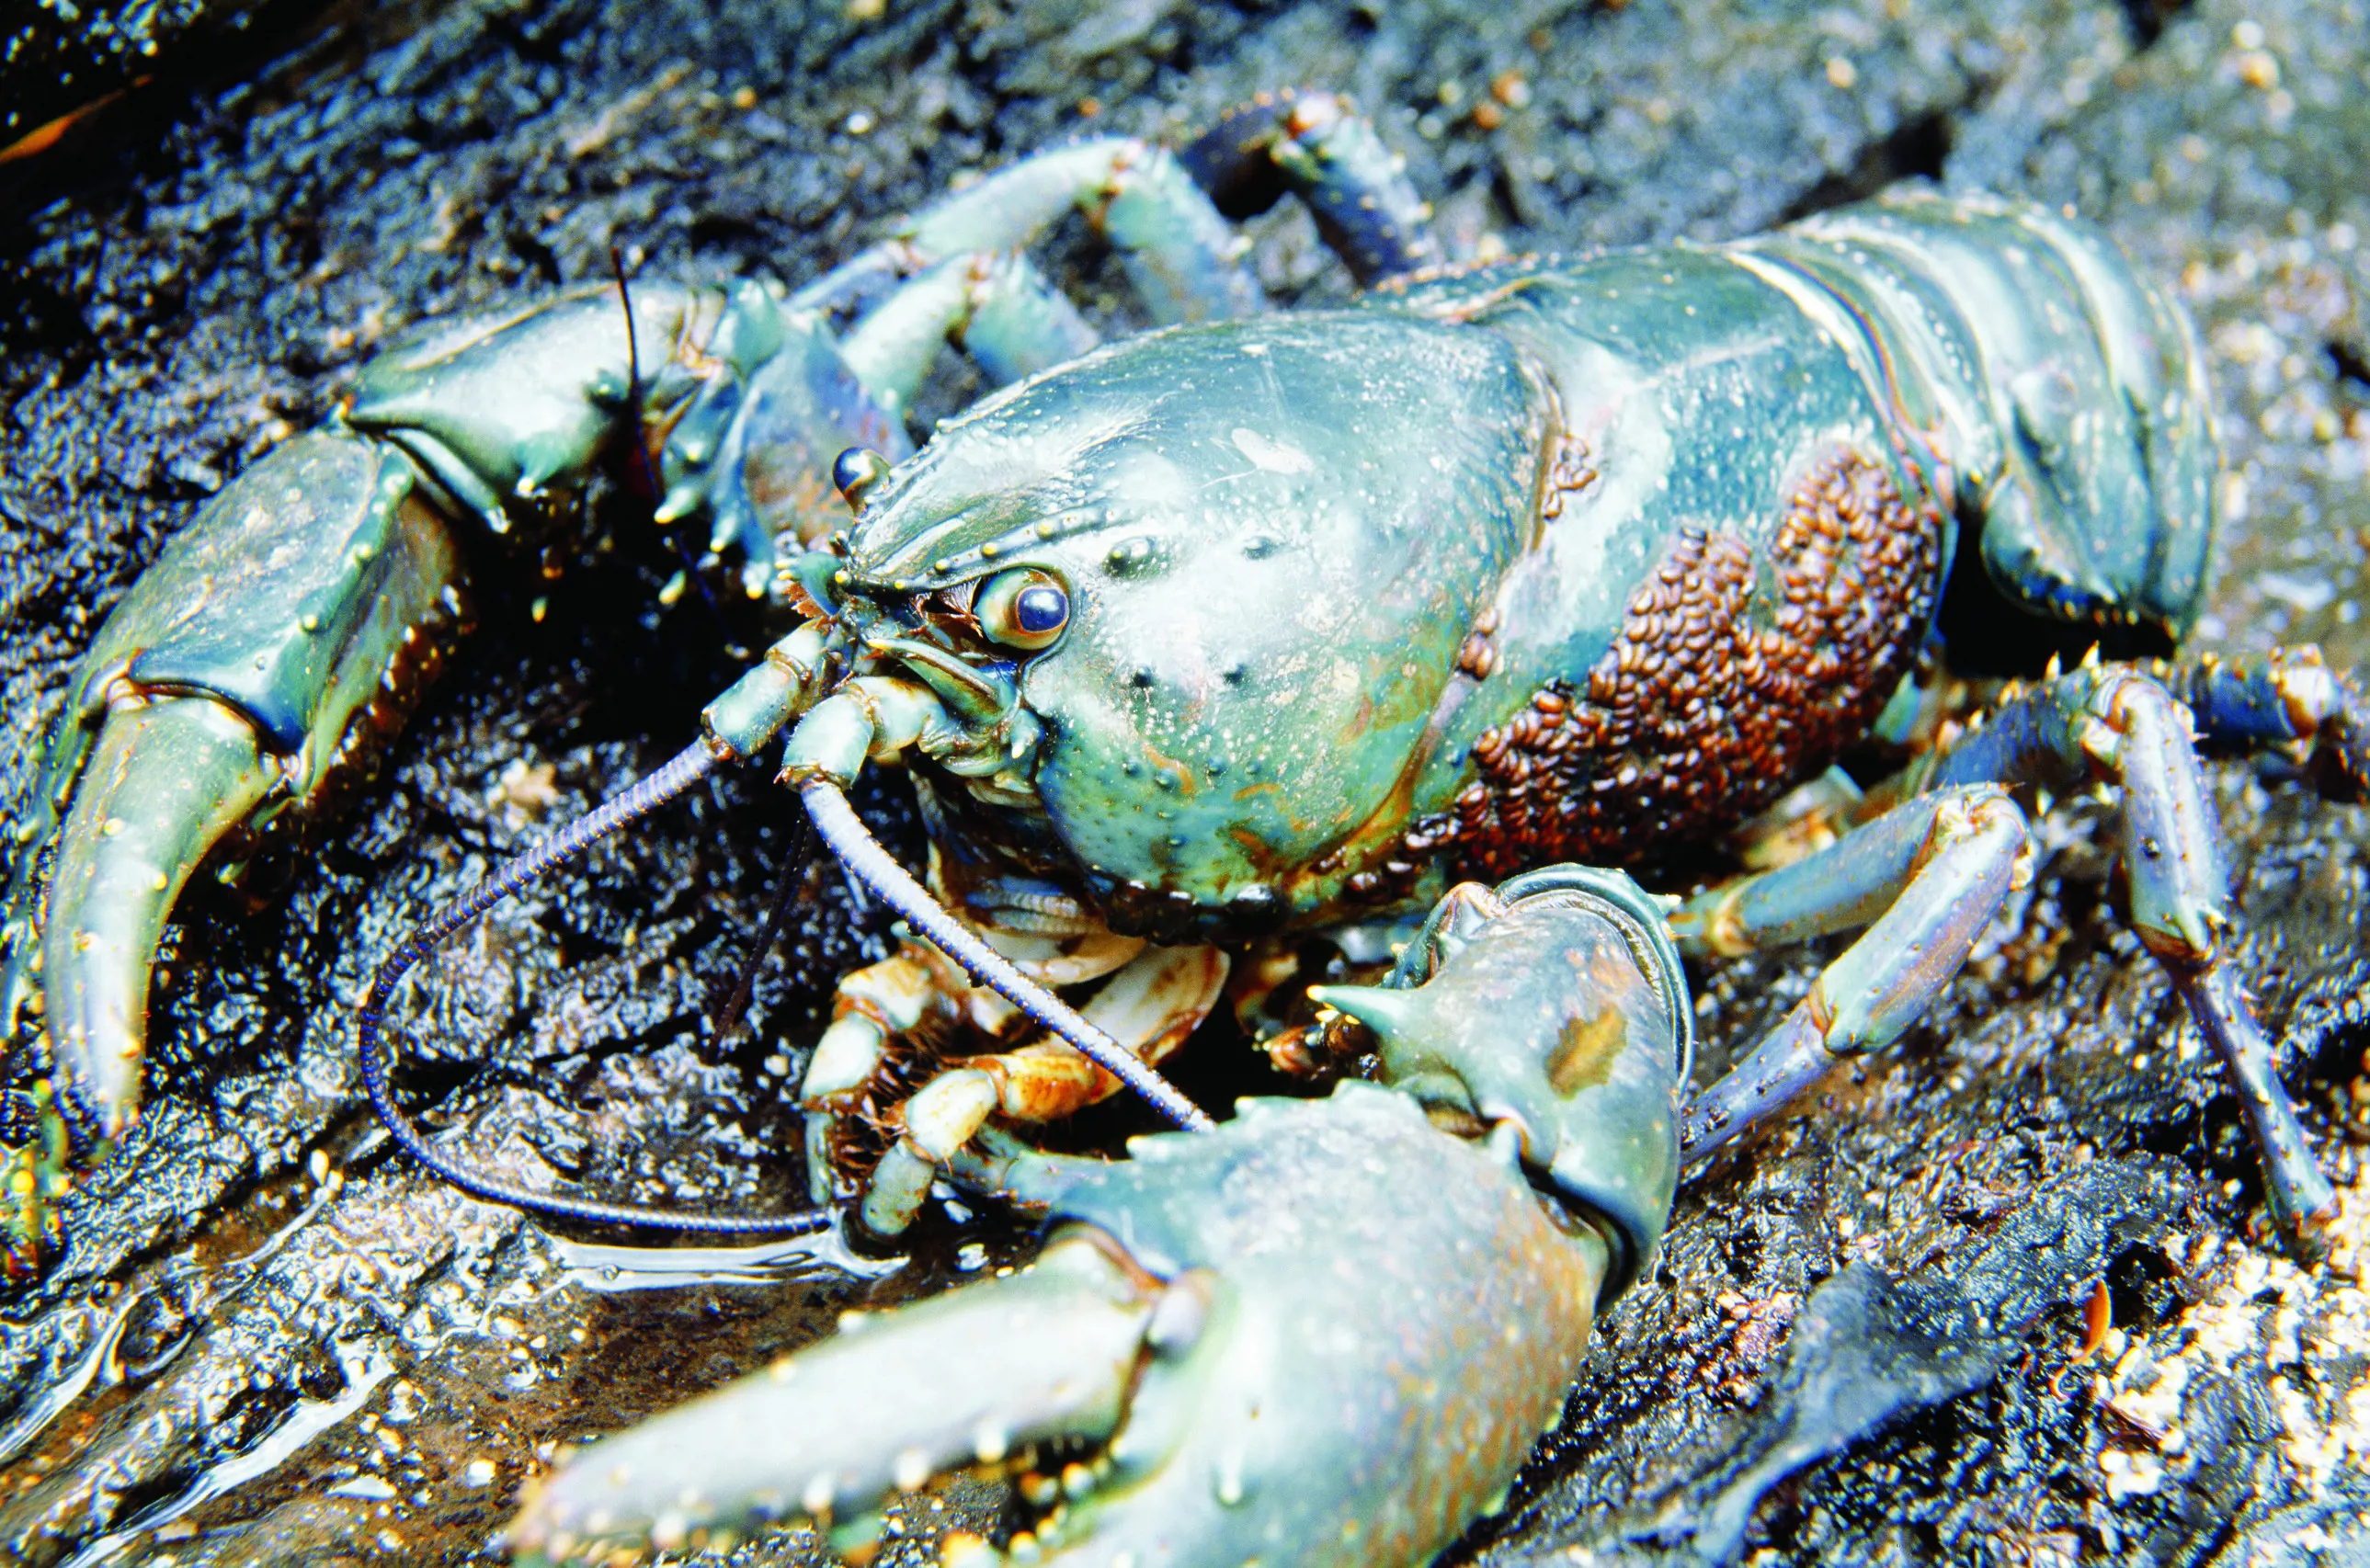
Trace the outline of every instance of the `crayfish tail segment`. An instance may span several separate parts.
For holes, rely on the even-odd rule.
[[[547,1562],[608,1562],[615,1554],[719,1539],[769,1520],[811,1519],[843,1552],[859,1551],[879,1531],[880,1505],[950,1471],[975,1469],[993,1475],[1026,1470],[1042,1445],[1100,1446],[1118,1430],[1167,1291],[1098,1232],[1079,1229],[1056,1240],[1030,1269],[880,1315],[848,1313],[839,1333],[739,1382],[576,1455],[534,1489],[510,1535],[514,1549]]]
[[[1979,497],[1983,519],[1977,543],[1990,579],[2018,604],[2058,622],[2088,623],[2128,652],[2170,644],[2194,622],[2203,598],[2216,463],[2200,343],[2180,305],[2140,276],[2104,235],[2038,204],[1915,193],[1833,212],[1743,245],[1730,254],[1819,317],[1840,315],[1838,341],[1852,341],[1869,384],[1901,399],[1894,432],[1924,451],[1916,461],[1932,482]]]

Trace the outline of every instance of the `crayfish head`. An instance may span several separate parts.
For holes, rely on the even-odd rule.
[[[1687,1067],[1689,1005],[1678,960],[1652,899],[1620,874],[1565,866],[1528,875],[1492,891],[1469,883],[1452,890],[1384,987],[1312,987],[1311,997],[1365,1024],[1378,1038],[1386,1081],[1424,1103],[1444,1125],[1484,1127],[1519,1161],[1535,1185],[1608,1233],[1615,1253],[1604,1297],[1608,1304],[1648,1264],[1666,1224],[1679,1167],[1675,1101]]]
[[[1108,347],[1002,392],[939,429],[909,462],[840,465],[857,515],[826,583],[835,613],[869,616],[1005,679],[1041,728],[1032,784],[1073,887],[1113,928],[1170,943],[1249,938],[1286,922],[1319,924],[1369,896],[1412,822],[1450,798],[1444,712],[1466,689],[1457,663],[1474,605],[1489,602],[1533,538],[1540,413],[1536,388],[1509,348],[1493,338],[1377,312],[1352,311],[1180,328]],[[921,659],[906,666],[949,703],[987,704],[969,681]]]

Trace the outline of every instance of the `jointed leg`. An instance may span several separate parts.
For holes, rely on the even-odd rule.
[[[1998,787],[1949,788],[1909,801],[1791,866],[1709,890],[1685,905],[1670,921],[1684,951],[1728,956],[1873,923],[1865,934],[1819,977],[1809,995],[1739,1064],[1689,1104],[1682,1126],[1682,1158],[1695,1162],[1791,1100],[1844,1058],[1880,1048],[1904,1031],[1959,972],[1973,942],[2026,872],[2026,822],[2019,807]]]
[[[2135,931],[2163,965],[2239,1093],[2262,1157],[2272,1212],[2282,1229],[2316,1252],[2334,1202],[2273,1070],[2272,1053],[2243,995],[2224,947],[2230,926],[2219,836],[2192,735],[2228,750],[2309,746],[2324,788],[2358,798],[2368,725],[2352,689],[2307,650],[2243,662],[2201,658],[2158,668],[2174,690],[2136,668],[2096,664],[2018,689],[1904,778],[1916,795],[1824,850],[1788,868],[1714,889],[1690,901],[1672,921],[1685,947],[1725,956],[1829,933],[1882,915],[1749,1059],[1690,1105],[1683,1135],[1687,1158],[1698,1158],[1813,1082],[1835,1056],[1869,1048],[1898,1035],[1957,969],[1975,935],[1997,910],[2023,844],[2022,818],[1999,786],[2035,785],[2062,794],[2100,783],[2121,786],[2125,842],[2123,863]]]
[[[1165,323],[1235,317],[1261,308],[1259,286],[1238,262],[1244,244],[1204,189],[1221,189],[1243,212],[1261,209],[1286,189],[1299,193],[1362,280],[1392,274],[1438,258],[1424,228],[1427,211],[1370,127],[1332,95],[1303,94],[1252,104],[1180,156],[1136,138],[1097,137],[1020,160],[908,218],[896,234],[784,300],[752,283],[736,293],[699,366],[700,389],[670,433],[660,461],[666,489],[660,521],[712,510],[711,551],[741,547],[744,583],[754,595],[774,581],[777,538],[788,533],[810,547],[845,522],[846,510],[827,482],[834,458],[848,446],[871,448],[898,462],[911,450],[902,418],[944,343],[957,341],[997,385],[1073,358],[1096,343],[1094,331],[1021,254],[1073,210],[1087,217],[1113,246],[1155,320]]]
[[[1306,202],[1327,240],[1363,283],[1410,271],[1441,259],[1427,228],[1429,211],[1371,125],[1331,93],[1266,95],[1233,111],[1179,155],[1131,138],[1096,138],[1022,160],[915,214],[888,245],[839,269],[793,299],[794,305],[837,303],[882,280],[884,254],[900,283],[847,339],[848,361],[887,407],[903,405],[926,372],[938,340],[958,332],[993,380],[1007,381],[1081,352],[1093,342],[1092,331],[1018,254],[1073,209],[1087,214],[1117,249],[1154,318],[1164,323],[1231,317],[1261,308],[1258,286],[1237,263],[1243,243],[1226,221],[1265,210],[1288,190]],[[982,288],[995,292],[1021,319],[1011,326],[985,324]],[[857,343],[893,338],[906,347],[878,358],[882,374],[866,373],[875,357]],[[1025,270],[1007,280],[990,274],[1015,262]],[[1012,351],[981,343],[1018,339]]]
[[[2308,1250],[2318,1250],[2321,1230],[2334,1214],[2334,1195],[2314,1161],[2273,1068],[2271,1050],[2229,968],[2225,943],[2230,926],[2218,831],[2193,744],[2192,709],[2152,677],[2130,667],[2091,665],[2019,692],[1948,750],[1933,769],[1936,784],[2030,783],[2063,792],[2096,782],[2121,785],[2124,841],[2123,863],[2136,932],[2166,968],[2240,1094],[2264,1163],[2267,1188],[2275,1220]],[[2199,665],[2205,713],[2223,735],[2246,735],[2242,717],[2264,713],[2269,704],[2249,698],[2305,687],[2284,672],[2307,668],[2299,663],[2224,668],[2221,677]],[[2337,734],[2341,750],[2354,730],[2351,708],[2336,687],[2330,710],[2310,717],[2314,735]]]
[[[1109,1097],[1122,1087],[1117,1078],[1057,1041],[1041,1041],[1004,1053],[971,1058],[925,1084],[904,1105],[905,1133],[875,1170],[862,1209],[867,1225],[878,1234],[896,1234],[911,1222],[934,1175],[995,1116],[1032,1122],[1054,1121]],[[1149,1062],[1157,1063],[1191,1034],[1223,994],[1229,961],[1214,948],[1146,948],[1080,1007],[1086,1017]]]
[[[833,1022],[818,1042],[804,1078],[800,1099],[808,1111],[809,1173],[817,1203],[834,1198],[834,1170],[840,1131],[853,1119],[880,1119],[886,1109],[879,1102],[892,1091],[881,1075],[898,1041],[916,1047],[966,1034],[994,1041],[1025,1022],[1003,997],[981,988],[933,945],[910,940],[891,958],[853,972],[839,982]],[[1111,974],[1144,952],[1143,940],[1102,934],[1060,939],[992,937],[993,944],[1036,981],[1053,988],[1080,984]]]
[[[1095,330],[1021,252],[973,252],[934,264],[909,280],[842,340],[841,356],[881,407],[894,414],[906,406],[919,389],[941,347],[950,338],[960,342],[992,383],[1005,383],[1076,357],[1100,341]]]
[[[856,446],[900,462],[913,451],[903,416],[950,336],[971,351],[989,379],[1000,383],[1062,361],[1093,346],[1094,332],[1020,253],[1074,208],[1097,223],[1121,255],[1153,315],[1162,322],[1232,316],[1260,308],[1258,285],[1237,264],[1237,236],[1169,153],[1130,138],[1099,138],[1021,160],[909,218],[896,237],[872,247],[785,299],[753,282],[739,288],[696,363],[697,387],[669,429],[658,461],[665,491],[655,516],[667,523],[705,509],[712,514],[710,551],[740,547],[744,587],[755,596],[776,582],[784,537],[809,548],[846,522],[846,508],[830,482],[835,458]]]
[[[893,235],[787,298],[735,296],[733,330],[719,332],[719,359],[731,373],[712,376],[665,450],[665,521],[708,505],[716,512],[711,550],[741,545],[744,582],[756,593],[774,577],[775,538],[788,532],[810,546],[846,521],[839,500],[821,480],[845,446],[867,446],[897,462],[910,450],[902,419],[943,345],[952,339],[970,353],[990,383],[1002,384],[1075,357],[1095,345],[1097,334],[1022,254],[1071,211],[1085,215],[1114,247],[1155,321],[1168,323],[1227,318],[1260,309],[1260,290],[1239,262],[1246,242],[1223,216],[1260,211],[1289,189],[1309,204],[1326,238],[1365,282],[1437,261],[1426,226],[1429,212],[1369,124],[1331,94],[1262,97],[1179,155],[1131,137],[1093,138],[1020,160],[914,214]],[[832,322],[855,317],[834,351]]]
[[[1064,1044],[1042,1040],[988,1055],[966,1056],[972,1046],[1015,1039],[1028,1023],[1003,997],[978,986],[931,945],[910,941],[895,956],[849,975],[839,987],[834,1021],[818,1044],[800,1096],[808,1112],[809,1177],[818,1203],[850,1195],[836,1169],[846,1127],[858,1119],[904,1127],[864,1184],[863,1217],[876,1234],[896,1234],[911,1222],[936,1173],[995,1116],[1023,1121],[1052,1121],[1108,1097],[1121,1087],[1117,1080]],[[1228,967],[1225,956],[1211,948],[1152,949],[1141,940],[1098,933],[1071,938],[993,937],[994,944],[1041,984],[1060,987],[1105,982],[1080,1009],[1090,1021],[1148,1061],[1158,1061],[1191,1033],[1222,996]],[[895,1064],[918,1053],[926,1059],[961,1058],[897,1104],[903,1076]]]
[[[1149,310],[1162,322],[1216,319],[1255,312],[1262,303],[1256,284],[1237,265],[1238,237],[1187,171],[1166,149],[1132,138],[1093,138],[1019,160],[912,216],[887,244],[857,258],[791,296],[794,307],[828,309],[846,304],[887,274],[907,278],[952,257],[1024,249],[1073,209],[1089,217],[1116,248]]]
[[[2351,681],[2325,663],[2318,648],[2306,646],[2274,650],[2267,655],[2227,657],[2203,652],[2151,665],[2148,671],[2191,709],[2199,747],[2209,753],[2256,751],[2265,748],[2298,750],[2324,796],[2349,801],[2370,799],[2370,711]]]
[[[842,337],[834,337],[820,312],[779,300],[757,284],[744,284],[733,296],[706,352],[708,373],[670,430],[659,460],[666,489],[654,516],[662,524],[708,509],[712,554],[738,545],[747,591],[761,595],[774,581],[779,555],[815,546],[847,521],[847,508],[832,484],[833,464],[848,448],[866,448],[893,464],[913,452],[903,415],[949,340],[966,349],[990,381],[1001,384],[1078,356],[1099,341],[1095,331],[1018,250],[977,250],[942,258],[897,283]]]
[[[1230,111],[1179,155],[1225,217],[1237,220],[1267,210],[1288,189],[1307,205],[1329,246],[1340,255],[1362,286],[1438,264],[1443,258],[1427,227],[1431,211],[1404,175],[1404,160],[1390,152],[1370,124],[1334,94],[1304,91],[1263,95]]]

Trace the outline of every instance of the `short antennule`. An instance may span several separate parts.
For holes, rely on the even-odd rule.
[[[717,759],[706,742],[696,742],[647,776],[527,850],[408,937],[382,962],[359,1012],[359,1055],[365,1086],[379,1118],[407,1152],[446,1182],[482,1198],[533,1211],[581,1219],[690,1231],[762,1234],[811,1232],[829,1226],[829,1212],[814,1208],[779,1216],[720,1216],[583,1198],[531,1190],[458,1164],[432,1146],[392,1097],[383,1038],[385,1011],[402,978],[436,946],[500,901],[592,845],[678,795],[712,772]]]
[[[642,402],[643,387],[632,301],[625,261],[621,249],[613,238],[609,249],[611,268],[625,322],[628,363],[627,406],[631,424],[628,474],[633,493],[645,506],[654,506],[662,499],[657,475],[650,460]]]

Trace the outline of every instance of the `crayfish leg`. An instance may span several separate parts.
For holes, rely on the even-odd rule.
[[[2354,681],[2329,666],[2317,647],[2307,645],[2272,649],[2261,655],[2225,656],[2203,651],[2149,664],[2146,671],[2186,704],[2193,719],[2198,747],[2209,754],[2293,753],[2302,761],[2325,797],[2354,803],[2370,800],[2370,710]]]
[[[862,1212],[867,1225],[880,1235],[896,1235],[909,1225],[935,1174],[996,1115],[1025,1123],[1058,1120],[1110,1097],[1125,1087],[1115,1076],[1059,1040],[1047,1039],[1007,1052],[972,1058],[929,1081],[904,1106],[905,1131],[875,1171]],[[1230,962],[1218,948],[1148,948],[1113,975],[1080,1009],[1084,1016],[1148,1063],[1159,1063],[1195,1030],[1222,997]]]
[[[1288,189],[1307,206],[1329,246],[1340,254],[1362,286],[1438,265],[1444,258],[1429,230],[1430,210],[1407,177],[1403,162],[1345,98],[1329,92],[1301,90],[1264,93],[1227,111],[1209,131],[1181,150],[1178,156],[1226,217],[1238,220],[1265,211]]]
[[[1027,1022],[1005,998],[977,984],[930,943],[914,939],[887,959],[852,972],[839,981],[832,1023],[816,1044],[801,1083],[800,1103],[806,1112],[809,1173],[814,1200],[821,1205],[849,1195],[836,1175],[846,1134],[859,1122],[890,1123],[903,1062],[917,1052],[968,1033],[992,1040],[1005,1037]],[[1064,938],[992,936],[997,949],[1042,984],[1057,988],[1095,980],[1122,968],[1145,949],[1143,940],[1097,933]]]
[[[1866,933],[1819,976],[1811,991],[1744,1059],[1693,1098],[1682,1126],[1682,1157],[1696,1162],[1789,1104],[1843,1059],[1880,1048],[1901,1036],[1956,976],[1978,936],[2025,870],[2028,838],[2024,814],[2000,787],[1979,785],[1948,789],[1904,803],[1789,866],[1711,889],[1683,905],[1669,922],[1684,948],[1697,955],[1731,956],[1867,925]]]
[[[2192,736],[2229,749],[2319,745],[2323,777],[2345,780],[2364,726],[2353,690],[2308,658],[2227,664],[2203,658],[2158,669],[2178,678],[2187,702],[2142,667],[2095,662],[2008,692],[2001,702],[1870,798],[1912,797],[1797,864],[1698,895],[1671,922],[1684,944],[1699,954],[1729,955],[1876,922],[1742,1064],[1691,1103],[1683,1133],[1686,1159],[1697,1160],[1805,1090],[1840,1056],[1868,1051],[1898,1037],[1958,971],[1976,934],[2001,905],[2026,849],[2023,817],[2002,790],[2031,785],[2064,794],[2102,783],[2121,789],[2124,849],[2121,861],[2135,931],[2164,967],[2238,1093],[2262,1161],[2272,1220],[2303,1253],[2318,1255],[2336,1203],[2276,1073],[2273,1053],[2230,967],[2228,889],[2221,843]],[[1954,805],[1975,832],[1948,833]]]
[[[2015,692],[1936,762],[1932,780],[1940,785],[1987,778],[2067,792],[2094,783],[2118,786],[2122,794],[2123,846],[2120,872],[2129,889],[2132,924],[2174,983],[2239,1095],[2262,1162],[2270,1208],[2277,1228],[2305,1255],[2319,1256],[2337,1211],[2334,1193],[2317,1163],[2276,1071],[2272,1052],[2231,970],[2229,900],[2221,835],[2193,739],[2198,729],[2235,728],[2234,705],[2203,701],[2208,723],[2151,674],[2135,666],[2095,662]],[[2343,742],[2354,707],[2349,704],[2326,718]]]
[[[903,410],[916,396],[944,340],[959,340],[992,383],[1001,385],[1076,357],[1096,346],[1100,337],[1023,252],[969,253],[934,264],[901,286],[841,339],[840,356],[883,409]]]

